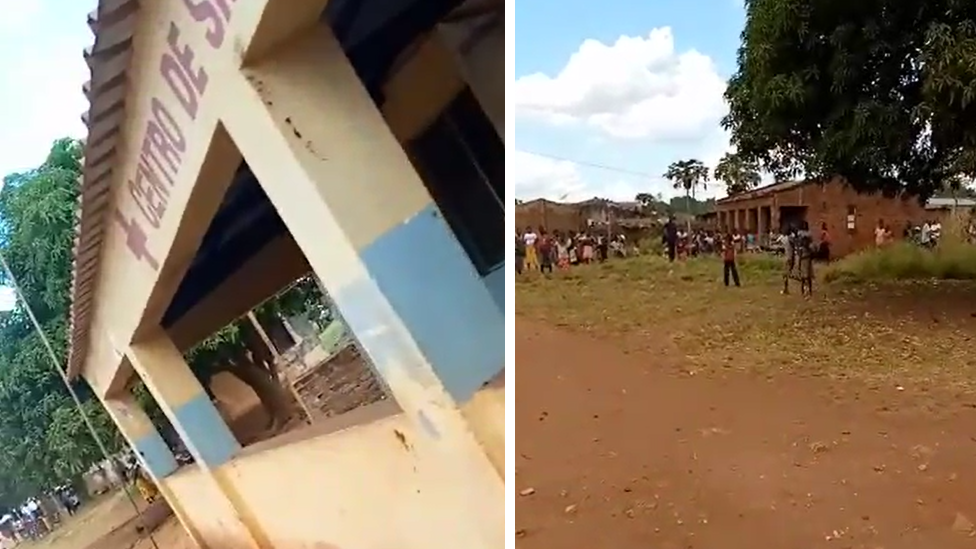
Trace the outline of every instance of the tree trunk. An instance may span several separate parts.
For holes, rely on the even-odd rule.
[[[269,416],[271,427],[276,427],[287,421],[293,412],[293,403],[285,388],[264,369],[245,357],[240,357],[225,370],[236,377],[254,391]]]
[[[240,327],[241,338],[245,347],[251,354],[251,358],[257,366],[264,368],[268,371],[273,379],[278,378],[277,366],[275,360],[275,349],[271,349],[258,332],[258,328],[253,325],[252,322],[242,323]]]
[[[296,340],[292,336],[285,324],[283,319],[276,314],[264,314],[256,317],[270,339],[276,350],[279,354],[283,353],[296,344]]]

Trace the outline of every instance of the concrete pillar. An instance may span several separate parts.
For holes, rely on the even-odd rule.
[[[166,334],[160,330],[149,339],[132,345],[126,354],[131,364],[177,431],[187,448],[199,464],[208,468],[215,468],[227,462],[240,449],[240,445],[206,392],[185,361],[181,353]]]
[[[108,397],[102,402],[123,435],[129,443],[144,468],[157,481],[175,472],[178,467],[175,457],[163,438],[144,411],[138,404],[133,396],[127,392],[120,395]]]
[[[454,401],[465,401],[504,366],[504,314],[446,223],[393,132],[365,90],[331,32],[322,25],[269,63],[248,68],[234,92],[241,100],[227,103],[226,127],[348,323],[396,393],[394,375],[382,365],[400,362],[393,354],[418,352]],[[287,156],[297,162],[281,162]]]
[[[171,450],[144,410],[136,401],[133,395],[127,392],[110,396],[103,400],[103,405],[133,450],[140,463],[150,476],[176,516],[198,547],[206,547],[205,543],[177,498],[172,495],[164,480],[178,470],[178,464]]]
[[[225,498],[216,504],[222,506],[227,522],[239,526],[232,542],[248,549],[272,549],[267,535],[257,522],[255,515],[223,468],[240,449],[240,445],[178,349],[168,335],[160,329],[149,333],[129,347],[125,354],[134,370],[140,377],[172,424],[204,474],[204,480],[212,483]],[[171,504],[179,499],[164,493]]]
[[[225,103],[223,122],[315,272],[401,407],[431,439],[442,445],[449,441],[457,459],[471,459],[496,474],[456,405],[469,400],[477,390],[504,368],[504,313],[450,229],[396,137],[405,133],[391,125],[405,117],[378,111],[329,28],[321,24],[267,61],[248,67],[225,91],[236,99]],[[449,101],[430,92],[419,97]],[[492,540],[496,526],[485,524]],[[432,106],[415,112],[439,112]],[[388,104],[403,103],[389,96]]]

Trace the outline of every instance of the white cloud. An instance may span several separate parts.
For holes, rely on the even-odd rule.
[[[552,124],[580,124],[595,128],[613,137],[623,139],[674,140],[697,142],[720,131],[718,123],[727,110],[723,97],[726,81],[719,75],[711,58],[694,50],[676,53],[671,28],[663,27],[651,31],[647,37],[620,36],[611,46],[592,39],[584,41],[556,76],[537,73],[521,77],[514,83],[513,96],[516,113],[541,119]]]
[[[638,177],[629,177],[624,174],[613,174],[608,172],[607,177],[597,179],[593,176],[585,177],[578,165],[572,162],[554,159],[521,151],[510,151],[507,155],[510,177],[509,181],[515,197],[524,200],[539,198],[545,198],[556,201],[572,202],[598,197],[621,201],[631,201],[638,193],[645,192],[671,194],[671,188],[669,183],[660,178],[646,180]]]
[[[0,118],[4,119],[0,131],[0,150],[5,151],[0,163],[0,177],[12,171],[23,170],[37,165],[45,158],[54,139],[67,136],[84,137],[86,130],[79,118],[88,105],[81,88],[89,75],[82,51],[94,40],[86,23],[86,15],[95,5],[95,0],[87,0],[68,3],[50,0],[26,0],[11,3],[15,13],[10,19],[6,11],[0,26],[0,71],[4,76],[0,94]],[[23,48],[26,33],[30,35],[31,48]]]
[[[660,173],[674,160],[696,158],[712,168],[730,148],[728,134],[720,127],[720,120],[728,111],[723,95],[727,84],[711,58],[695,50],[676,52],[673,33],[669,27],[653,29],[646,37],[622,36],[609,45],[593,39],[584,41],[555,75],[536,73],[521,77],[514,83],[513,100],[516,116],[559,128],[560,140],[598,139],[604,151],[622,141],[647,145],[649,153],[639,170]],[[663,193],[666,197],[678,194],[669,183],[660,178],[647,179],[593,169],[523,153],[510,154],[514,193],[518,198],[583,199],[597,196],[619,200],[631,200],[639,192]],[[700,192],[699,197],[712,197],[724,194],[724,185],[711,181],[706,191]],[[559,153],[559,141],[546,144],[546,152]],[[605,156],[595,151],[590,158]]]
[[[574,200],[592,198],[592,195],[586,197],[586,186],[576,164],[566,161],[560,161],[520,151],[508,152],[506,159],[513,177],[510,181],[515,197],[522,199],[547,198],[553,200]]]

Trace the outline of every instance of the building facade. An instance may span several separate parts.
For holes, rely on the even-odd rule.
[[[717,225],[722,230],[736,229],[742,232],[764,235],[770,232],[781,232],[791,225],[805,220],[816,234],[824,223],[832,239],[831,254],[839,257],[874,245],[874,232],[879,222],[889,226],[896,237],[900,237],[906,223],[917,224],[942,215],[927,208],[915,198],[891,198],[876,194],[860,194],[836,179],[824,184],[806,181],[777,183],[719,200],[716,205]]]
[[[504,546],[504,7],[499,1],[211,0],[155,2],[102,0],[90,20],[96,42],[85,54],[93,76],[85,88],[90,104],[72,294],[69,374],[87,380],[194,541],[207,548],[375,547],[497,549]],[[243,448],[185,361],[186,350],[249,311],[298,278],[312,273],[331,297],[391,398]],[[130,391],[137,379],[147,387],[194,458],[195,465],[178,467],[172,452]]]
[[[584,230],[594,226],[605,227],[609,224],[617,225],[623,222],[641,220],[641,206],[635,202],[616,202],[605,199],[594,198],[582,202],[566,203],[552,201],[544,199],[536,199],[516,204],[515,216],[516,230],[521,231],[530,227],[535,230],[544,229],[549,232],[571,233]]]

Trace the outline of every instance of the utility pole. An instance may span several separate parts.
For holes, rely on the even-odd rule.
[[[50,366],[58,375],[70,395],[77,410],[103,458],[109,463],[113,471],[118,478],[123,479],[123,490],[136,513],[141,525],[145,529],[144,517],[129,489],[124,484],[124,475],[119,475],[115,461],[111,456],[106,446],[96,430],[89,416],[84,409],[81,401],[73,387],[65,370],[61,368],[60,361],[51,343],[30,306],[5,258],[4,254],[0,251],[0,263],[9,281],[9,285],[14,291],[43,345],[50,360]],[[152,534],[149,532],[149,539],[154,549],[159,549]]]

